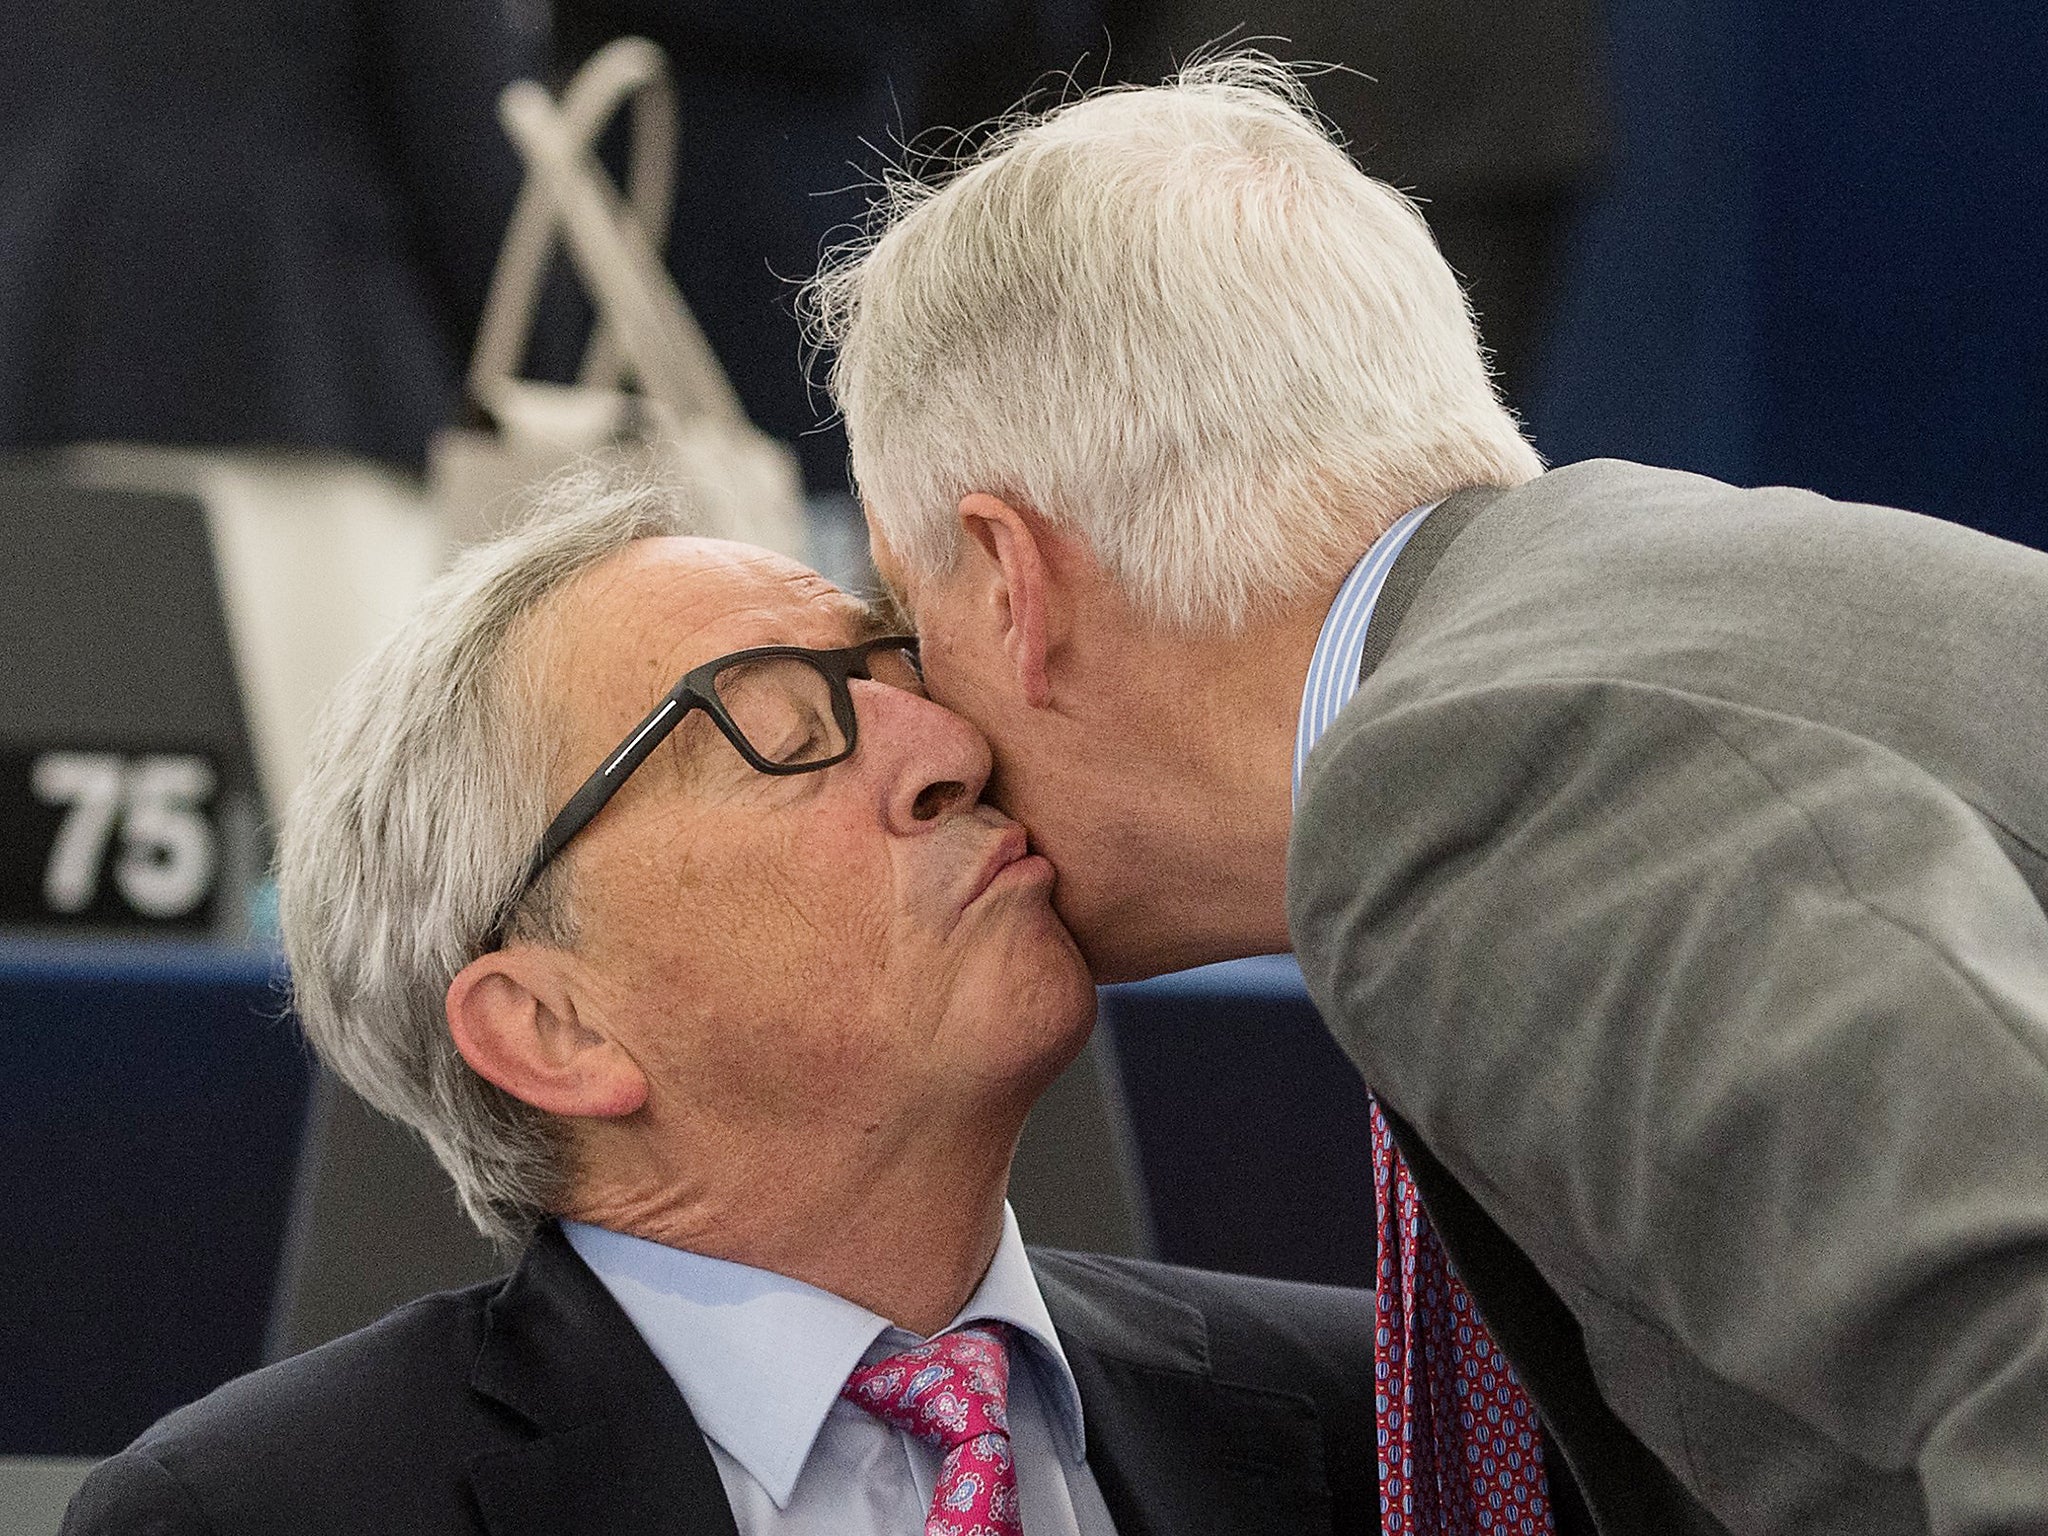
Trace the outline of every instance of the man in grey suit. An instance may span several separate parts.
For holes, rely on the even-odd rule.
[[[1101,980],[1294,946],[1319,1007],[1378,1098],[1375,1147],[1336,1149],[1379,1194],[1379,1417],[1383,1526],[1394,1531],[2048,1532],[2048,557],[1906,513],[1603,461],[1546,472],[1492,392],[1468,309],[1410,205],[1360,173],[1317,131],[1295,80],[1268,60],[1205,62],[1164,88],[1099,94],[1016,126],[939,189],[894,188],[872,240],[832,262],[812,291],[883,573],[919,624],[932,695],[973,718],[995,743],[998,796],[1060,869],[1059,906]]]

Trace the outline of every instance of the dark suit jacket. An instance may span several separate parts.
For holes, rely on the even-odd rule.
[[[1290,921],[1311,994],[1389,1113],[1447,1248],[1534,1397],[1606,1532],[2048,1532],[2048,557],[1916,515],[1605,461],[1557,469],[1521,489],[1461,492],[1431,515],[1396,564],[1367,638],[1367,681],[1312,757],[1290,853]]]
[[[488,1533],[492,1536],[623,1536],[659,1532],[731,1534],[735,1526],[709,1451],[679,1392],[606,1291],[554,1226],[547,1227],[510,1279],[417,1301],[362,1332],[242,1378],[165,1419],[92,1474],[67,1513],[65,1536],[105,1533]],[[1121,1260],[1041,1251],[1032,1262],[1082,1395],[1089,1461],[1122,1536],[1376,1532],[1371,1300],[1343,1289],[1228,1277]]]

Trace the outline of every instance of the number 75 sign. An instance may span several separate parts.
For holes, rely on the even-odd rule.
[[[197,927],[206,924],[218,885],[221,840],[217,817],[219,774],[212,760],[197,754],[51,750],[0,755],[5,782],[0,788],[4,856],[0,856],[0,914],[10,921]]]

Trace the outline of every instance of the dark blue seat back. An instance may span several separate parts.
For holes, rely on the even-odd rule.
[[[115,1451],[158,1416],[261,1362],[311,1073],[270,956],[190,946],[67,945],[0,941],[0,1155],[0,1294],[8,1299],[0,1311],[0,1455],[90,1455]]]
[[[1112,1063],[1146,1200],[1154,1253],[1162,1260],[1214,1269],[1360,1286],[1371,1284],[1375,1251],[1366,1096],[1359,1076],[1322,1025],[1291,958],[1269,958],[1215,966],[1145,982],[1102,989],[1102,1040]]]

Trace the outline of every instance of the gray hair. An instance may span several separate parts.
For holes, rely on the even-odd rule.
[[[945,573],[959,551],[958,501],[989,491],[1078,533],[1146,616],[1186,630],[1226,629],[1333,580],[1399,514],[1469,484],[1520,484],[1543,466],[1494,392],[1468,306],[1413,203],[1364,174],[1316,121],[1297,75],[1266,55],[1241,53],[1197,61],[1163,87],[1103,89],[1044,113],[1012,116],[962,169],[933,185],[899,173],[887,177],[867,235],[830,254],[805,296],[814,344],[835,353],[828,385],[845,418],[855,476],[873,524],[917,580]]]
[[[459,1056],[444,1017],[445,994],[456,973],[481,951],[553,809],[545,799],[556,768],[552,709],[541,693],[527,632],[548,598],[576,576],[638,540],[694,531],[674,489],[587,472],[559,479],[539,494],[528,518],[507,535],[467,551],[424,594],[413,617],[343,681],[317,725],[309,770],[284,817],[278,857],[281,921],[300,1024],[323,1062],[372,1105],[418,1131],[449,1175],[471,1220],[501,1247],[515,1244],[557,1203],[569,1176],[567,1144],[554,1120],[482,1078]],[[517,908],[508,931],[543,943],[572,944],[576,931],[564,863],[557,863]]]

